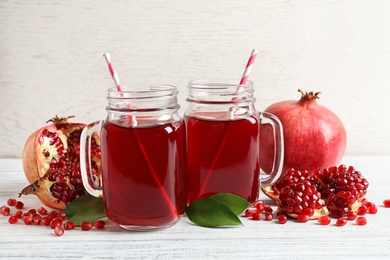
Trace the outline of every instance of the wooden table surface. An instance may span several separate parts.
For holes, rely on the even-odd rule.
[[[385,198],[390,199],[390,157],[345,157],[342,163],[349,165],[354,165],[356,169],[361,171],[371,184],[366,198],[378,205],[378,213],[374,215],[366,215],[368,222],[366,226],[358,226],[352,221],[341,227],[334,226],[335,220],[328,226],[319,226],[315,220],[307,223],[297,223],[291,220],[284,225],[277,224],[273,221],[254,221],[242,218],[245,227],[212,229],[204,228],[193,225],[184,215],[175,226],[164,230],[149,232],[129,232],[121,229],[113,223],[108,223],[105,229],[87,231],[75,230],[66,232],[62,237],[55,236],[51,228],[43,226],[26,226],[20,223],[13,225],[8,224],[8,218],[0,214],[0,258],[59,259],[85,258],[90,259],[215,259],[326,259],[332,258],[343,259],[355,259],[390,258],[390,208],[383,208],[382,203]],[[27,183],[23,173],[21,159],[0,159],[0,206],[5,205],[9,197],[16,197],[18,193]],[[34,196],[22,197],[26,211],[31,208],[39,208],[42,203]]]

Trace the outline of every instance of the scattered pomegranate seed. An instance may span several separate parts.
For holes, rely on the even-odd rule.
[[[256,209],[250,208],[249,208],[245,210],[244,215],[246,217],[251,217],[256,211]]]
[[[24,213],[20,210],[17,211],[13,214],[19,219],[21,219],[23,214]]]
[[[287,219],[288,220],[286,216],[284,215],[280,215],[277,217],[277,221],[279,224],[283,224],[287,223]]]
[[[347,224],[347,219],[342,217],[338,218],[335,224],[337,226],[343,226]]]
[[[14,215],[13,215],[9,217],[8,221],[10,224],[14,224],[18,223],[18,218]]]
[[[55,229],[55,227],[60,226],[61,226],[62,223],[58,220],[57,219],[53,219],[50,223],[50,227],[53,229]]]
[[[254,206],[257,210],[259,212],[263,212],[265,208],[265,205],[263,201],[258,201],[256,202],[255,202]]]
[[[64,224],[64,229],[66,230],[70,230],[75,229],[76,226],[74,222],[69,221]]]
[[[60,225],[61,226],[56,226],[54,229],[54,231],[55,235],[60,236],[62,236],[64,234],[64,230],[62,226]]]
[[[84,231],[88,231],[92,229],[92,223],[88,221],[83,221],[81,224],[81,229]]]
[[[390,208],[390,199],[385,199],[383,202],[384,207]]]
[[[105,221],[101,220],[97,220],[99,221],[95,221],[93,224],[93,226],[97,229],[103,229],[105,226]]]
[[[9,198],[11,199],[8,199],[7,204],[10,206],[15,206],[17,202],[17,200],[13,198]]]
[[[41,223],[45,226],[49,226],[51,221],[50,221],[48,217],[43,217],[41,221]]]
[[[39,214],[35,214],[33,217],[33,221],[35,225],[39,225],[42,221],[42,218]]]
[[[31,225],[33,223],[33,219],[32,215],[26,215],[22,217],[22,219],[25,225]]]
[[[273,214],[269,212],[267,212],[264,214],[265,220],[270,221],[273,219]]]
[[[10,208],[5,206],[3,206],[2,209],[2,214],[5,216],[9,216],[10,214]]]
[[[253,221],[254,220],[261,220],[261,213],[257,212],[253,213],[251,217]]]
[[[320,225],[329,225],[331,221],[331,218],[328,216],[322,216],[317,219],[319,220],[317,220]]]
[[[357,218],[357,214],[358,213],[354,212],[351,211],[347,213],[347,220],[355,220]]]
[[[302,223],[304,223],[308,221],[309,219],[309,215],[303,214],[298,214],[297,218],[297,222]]]
[[[358,208],[357,215],[365,215],[367,213],[367,209],[366,206],[361,206]]]
[[[17,201],[15,205],[15,208],[18,209],[23,209],[24,207],[24,203],[20,201]]]
[[[264,208],[264,212],[272,213],[273,211],[272,207],[269,205],[265,205]]]
[[[367,206],[367,213],[370,214],[376,214],[378,210],[377,206],[374,204],[373,205]]]
[[[41,215],[47,215],[48,213],[47,209],[43,208],[45,207],[41,207],[38,209],[38,213]]]
[[[357,225],[366,225],[367,223],[367,219],[365,217],[359,216],[361,217],[357,217],[356,222]]]

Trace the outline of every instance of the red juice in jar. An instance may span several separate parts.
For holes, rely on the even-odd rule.
[[[101,132],[103,192],[107,216],[115,222],[125,226],[160,226],[175,220],[185,211],[187,194],[185,176],[186,167],[185,160],[185,127],[182,119],[176,128],[172,123],[148,127],[122,127],[107,121],[103,125]]]
[[[224,120],[218,121],[219,115],[210,111],[209,114],[204,114],[200,117],[192,115],[185,117],[187,129],[187,141],[188,151],[187,158],[188,170],[189,204],[200,197],[207,197],[217,193],[226,192],[238,195],[253,203],[258,197],[260,167],[258,154],[259,144],[259,119],[253,115],[232,120]],[[225,116],[227,114],[223,112],[220,116]]]

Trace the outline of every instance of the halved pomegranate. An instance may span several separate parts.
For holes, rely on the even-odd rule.
[[[300,214],[307,214],[312,219],[329,214],[333,217],[339,218],[351,212],[356,212],[361,205],[367,192],[368,182],[359,171],[357,171],[351,166],[347,168],[345,165],[340,165],[321,170],[311,172],[288,169],[285,174],[273,185],[262,189],[266,195],[277,202],[279,209],[296,218]],[[310,213],[313,209],[313,214]]]
[[[81,132],[86,124],[78,123],[73,123],[66,121],[72,117],[62,118],[57,116],[47,122],[51,122],[51,124],[43,127],[34,132],[27,140],[23,152],[23,166],[26,177],[30,184],[21,191],[19,196],[23,195],[34,194],[47,206],[56,209],[64,209],[68,203],[80,195],[86,194],[81,179],[79,159],[80,149],[79,145]],[[93,136],[91,151],[92,149],[93,172],[97,179],[101,172],[100,161],[100,138],[97,134]]]

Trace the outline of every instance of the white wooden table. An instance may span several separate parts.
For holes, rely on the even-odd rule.
[[[291,220],[284,225],[277,224],[273,221],[254,221],[243,218],[244,227],[234,228],[210,229],[199,227],[191,224],[185,216],[174,226],[168,229],[158,231],[138,233],[125,231],[110,222],[105,229],[87,231],[75,230],[66,232],[62,237],[56,237],[49,227],[19,224],[10,225],[7,218],[0,214],[0,258],[24,258],[35,259],[40,258],[63,259],[77,258],[100,259],[116,259],[120,258],[133,259],[244,259],[335,259],[355,259],[390,258],[390,208],[384,208],[382,204],[383,200],[390,197],[390,157],[345,157],[343,163],[347,165],[353,165],[364,174],[370,183],[367,198],[377,204],[379,209],[377,215],[366,215],[369,223],[365,226],[358,226],[350,221],[346,226],[338,227],[334,225],[335,220],[328,226],[320,226],[314,221],[306,223],[297,223]],[[27,184],[19,159],[0,159],[0,206],[5,205],[8,198],[17,196],[18,192]],[[32,208],[38,208],[42,205],[34,195],[21,198],[25,204],[25,210]]]

